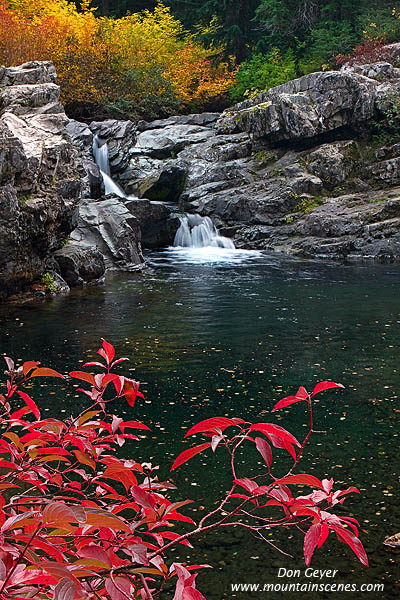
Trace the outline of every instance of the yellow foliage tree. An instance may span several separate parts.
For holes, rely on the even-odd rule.
[[[79,11],[74,3],[65,0],[0,0],[0,61],[8,66],[32,60],[52,60],[56,66],[62,91],[62,100],[68,105],[83,103],[102,105],[124,101],[126,105],[142,107],[142,112],[146,113],[146,99],[151,97],[154,104],[159,98],[160,106],[165,105],[202,108],[208,102],[217,100],[225,95],[233,80],[233,75],[227,64],[218,59],[221,49],[212,47],[206,48],[200,45],[171,14],[169,9],[160,2],[153,12],[145,11],[117,19],[97,17],[88,0],[83,1]]]

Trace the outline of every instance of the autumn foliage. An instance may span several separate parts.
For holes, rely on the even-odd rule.
[[[190,428],[185,437],[202,436],[202,442],[182,452],[171,467],[172,471],[204,451],[227,451],[232,475],[232,486],[212,511],[204,514],[198,524],[182,510],[191,500],[175,502],[172,497],[175,487],[171,481],[160,481],[153,466],[122,455],[126,440],[137,440],[136,432],[150,429],[138,420],[124,420],[115,414],[119,403],[127,403],[133,413],[136,398],[142,398],[138,382],[116,373],[119,364],[126,359],[116,359],[113,346],[103,340],[99,361],[85,363],[87,370],[73,371],[68,376],[80,382],[88,405],[80,414],[65,421],[41,417],[39,408],[27,391],[39,377],[64,378],[57,372],[31,360],[18,367],[6,356],[8,380],[0,397],[2,433],[0,443],[0,599],[96,600],[153,599],[167,584],[175,587],[174,600],[205,600],[196,587],[196,571],[209,565],[190,565],[171,562],[170,553],[179,543],[188,546],[200,534],[223,527],[243,527],[278,550],[264,535],[278,528],[294,529],[304,540],[305,561],[309,566],[314,550],[322,547],[331,532],[352,549],[363,564],[369,564],[358,534],[358,523],[353,517],[336,515],[335,511],[355,488],[334,491],[332,479],[320,479],[310,474],[294,474],[313,429],[312,403],[315,396],[326,389],[344,387],[332,382],[320,382],[310,395],[304,388],[277,403],[274,410],[280,410],[298,402],[304,403],[310,418],[309,430],[302,443],[281,426],[273,423],[251,423],[239,418],[216,417],[202,421]],[[254,448],[254,462],[262,461],[263,473],[253,476],[248,465],[237,465],[236,453],[244,443]],[[274,451],[289,453],[294,461],[290,471],[278,475],[279,461],[274,462]]]
[[[227,64],[220,57],[221,48],[211,46],[206,48],[197,42],[170,13],[170,9],[159,3],[153,12],[145,11],[117,19],[96,16],[96,9],[90,7],[90,0],[83,0],[79,12],[74,3],[66,0],[0,0],[0,63],[10,66],[33,60],[52,60],[56,66],[62,91],[62,100],[69,108],[78,107],[84,104],[102,107],[113,106],[134,116],[153,116],[158,112],[183,109],[187,107],[200,109],[224,96],[233,79]]]

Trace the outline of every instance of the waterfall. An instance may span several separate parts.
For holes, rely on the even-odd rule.
[[[219,235],[218,231],[209,217],[203,217],[193,214],[188,214],[179,217],[181,225],[175,235],[174,244],[175,247],[190,247],[194,248],[215,247],[230,249],[235,249],[234,243],[228,238]]]
[[[108,154],[108,147],[106,142],[101,145],[99,143],[98,135],[95,135],[93,141],[93,153],[95,161],[99,168],[104,181],[105,191],[105,195],[109,195],[111,194],[119,196],[121,198],[129,198],[122,189],[110,176],[110,168]]]

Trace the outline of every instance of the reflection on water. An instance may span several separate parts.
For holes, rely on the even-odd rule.
[[[382,550],[382,539],[400,530],[398,498],[398,391],[400,387],[399,349],[400,315],[398,296],[399,270],[397,266],[339,265],[287,259],[276,255],[240,251],[176,248],[147,256],[152,267],[144,274],[111,274],[105,287],[88,288],[39,304],[0,309],[0,351],[17,358],[41,360],[46,365],[68,371],[92,356],[101,336],[114,343],[120,354],[130,357],[132,364],[124,363],[120,370],[141,379],[147,401],[136,407],[134,415],[150,424],[154,433],[129,449],[133,456],[162,462],[162,476],[168,476],[167,464],[185,447],[181,439],[191,423],[214,415],[245,416],[249,419],[278,422],[300,437],[304,436],[304,408],[298,404],[276,416],[268,413],[275,402],[302,384],[310,388],[319,380],[330,379],[343,383],[347,390],[322,393],[316,407],[316,428],[327,432],[316,437],[302,465],[320,478],[332,475],[339,485],[357,485],[362,493],[343,506],[346,514],[360,517],[361,535],[370,556],[371,568],[367,571],[340,543],[328,540],[326,554],[317,553],[313,561],[314,568],[338,568],[337,583],[386,583],[384,598],[396,597],[394,556]],[[233,597],[230,591],[231,582],[277,582],[278,566],[303,569],[299,539],[285,534],[279,542],[284,550],[295,554],[293,562],[242,533],[226,534],[203,539],[196,559],[215,564],[214,572],[199,576],[199,586],[210,600]],[[198,506],[207,504],[214,495],[228,487],[226,462],[219,449],[215,455],[202,455],[173,473],[182,495],[198,499]],[[52,381],[46,386],[37,390],[47,414],[66,414],[85,401],[71,388],[66,402]],[[276,451],[275,472],[281,473],[285,466],[283,453]],[[256,469],[260,468],[254,455],[243,456]],[[332,598],[328,593],[309,594],[309,598]],[[180,557],[183,561],[189,552],[186,548]],[[344,596],[358,598],[357,593]]]

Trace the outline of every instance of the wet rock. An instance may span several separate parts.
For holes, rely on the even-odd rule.
[[[111,172],[114,175],[123,172],[127,167],[129,160],[129,150],[135,144],[136,138],[136,127],[134,123],[128,120],[124,121],[118,120],[108,120],[106,121],[90,123],[89,127],[92,133],[98,136],[100,140],[100,145],[105,142],[107,143]]]
[[[56,196],[51,198],[47,197],[19,196],[12,185],[3,185],[0,190],[0,300],[4,300],[8,296],[17,292],[39,277],[45,271],[48,258],[61,244],[72,230],[72,206]]]
[[[195,125],[177,125],[169,125],[161,129],[150,129],[140,133],[137,137],[137,143],[131,150],[131,155],[144,155],[159,159],[174,158],[186,146],[199,143],[215,135],[213,129]]]
[[[72,243],[70,243],[55,253],[54,257],[58,265],[61,276],[66,281],[69,286],[73,287],[82,286],[89,283],[97,283],[102,280],[105,272],[105,264],[103,256],[97,248],[85,247]]]
[[[171,216],[171,212],[164,204],[157,202],[151,202],[147,200],[130,200],[126,202],[126,206],[130,213],[138,220],[141,230],[141,239],[143,247],[148,248],[158,248],[172,245],[176,232],[179,227],[179,219],[175,216]]]

